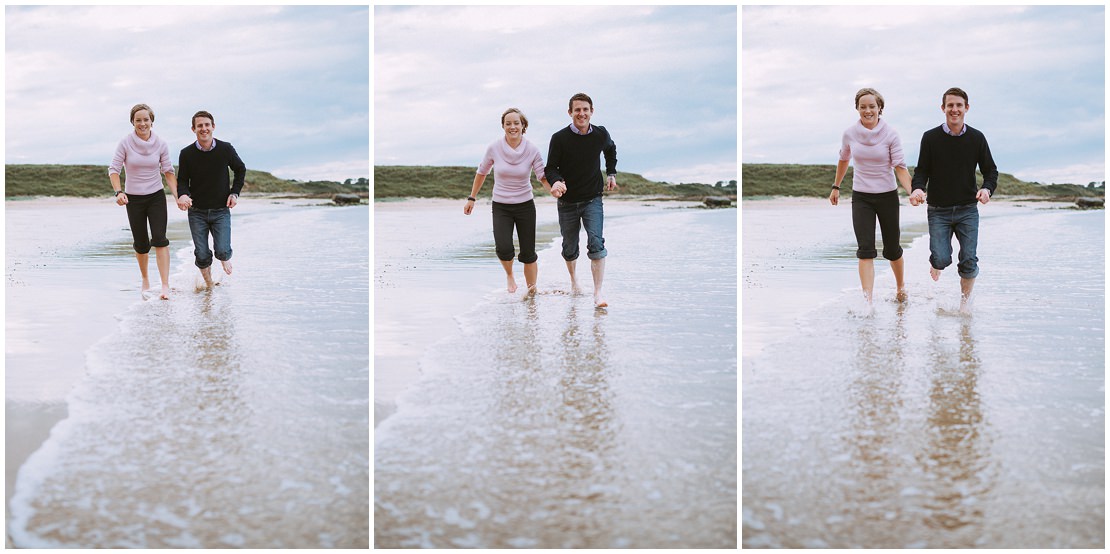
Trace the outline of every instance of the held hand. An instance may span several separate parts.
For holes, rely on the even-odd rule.
[[[832,189],[829,198],[831,205],[835,206],[838,205],[839,197],[839,193],[840,191],[836,189]]]
[[[926,201],[926,193],[921,189],[916,189],[910,196],[911,201],[911,205],[918,206],[922,204]]]
[[[979,202],[983,204],[987,204],[990,200],[991,195],[988,189],[980,189],[977,194],[976,197]]]
[[[186,211],[190,208],[192,203],[191,198],[187,195],[183,195],[178,197],[177,202],[178,209],[182,211]]]

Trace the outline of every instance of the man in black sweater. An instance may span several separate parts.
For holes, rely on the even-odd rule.
[[[934,281],[939,279],[942,270],[952,263],[952,236],[954,232],[960,245],[958,272],[961,278],[961,312],[968,311],[971,294],[978,271],[977,245],[979,218],[977,203],[987,204],[997,187],[998,171],[983,133],[966,125],[963,119],[970,106],[966,92],[958,88],[951,88],[943,94],[941,108],[947,117],[945,123],[923,134],[918,162],[912,182],[911,204],[919,204],[927,198],[931,257],[931,275]],[[977,186],[975,173],[976,165],[983,176],[982,189]]]
[[[210,269],[214,252],[209,247],[209,234],[211,234],[216,258],[220,260],[224,270],[229,276],[232,272],[231,223],[230,209],[235,207],[244,183],[246,167],[231,144],[214,140],[214,118],[208,111],[198,111],[192,118],[192,128],[198,140],[181,150],[179,158],[178,181],[178,208],[189,211],[189,223],[194,245],[195,263],[209,288],[213,285]],[[229,167],[234,173],[234,183],[229,178]]]
[[[602,285],[607,251],[604,246],[603,229],[604,216],[602,198],[603,190],[616,190],[616,146],[605,127],[590,125],[593,108],[592,99],[584,93],[577,93],[570,99],[568,112],[573,124],[553,134],[549,144],[549,153],[545,170],[546,178],[552,185],[552,195],[558,198],[559,221],[562,238],[562,255],[567,264],[573,292],[580,292],[576,279],[575,268],[579,252],[580,231],[584,226],[587,234],[587,246],[594,286],[594,302],[597,309],[609,306],[602,296]],[[606,176],[603,180],[598,157],[603,153],[605,158]]]

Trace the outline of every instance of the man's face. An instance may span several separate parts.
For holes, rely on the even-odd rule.
[[[572,118],[573,123],[579,130],[586,130],[589,126],[589,122],[593,112],[593,109],[589,102],[579,100],[575,100],[572,104],[571,108],[568,112]]]
[[[209,119],[205,117],[198,117],[194,119],[194,123],[192,129],[199,141],[206,143],[211,139],[214,128],[213,122]]]
[[[950,129],[960,127],[964,124],[964,116],[969,108],[962,97],[957,95],[946,95],[942,109],[946,115],[947,124]]]

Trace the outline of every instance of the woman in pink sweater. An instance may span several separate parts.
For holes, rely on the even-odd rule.
[[[494,237],[497,255],[507,275],[507,291],[513,293],[518,289],[513,274],[514,245],[512,235],[515,226],[520,247],[518,260],[523,264],[527,289],[525,296],[534,294],[538,275],[537,258],[535,243],[536,213],[530,177],[533,171],[549,194],[552,190],[544,175],[544,162],[538,148],[523,137],[529,123],[522,112],[515,108],[508,108],[500,118],[505,135],[489,145],[478,167],[470,195],[464,208],[464,214],[471,215],[476,197],[491,169],[495,172],[492,208]]]
[[[904,160],[901,142],[895,130],[880,119],[885,103],[882,95],[872,88],[863,88],[856,93],[855,103],[860,119],[843,133],[835,179],[830,196],[831,205],[838,205],[840,184],[846,174],[850,159],[854,161],[854,175],[852,185],[852,207],[853,225],[858,247],[857,252],[859,276],[866,301],[871,304],[874,281],[874,260],[877,255],[875,240],[875,226],[878,219],[883,241],[883,257],[889,261],[896,280],[898,302],[905,301],[903,251],[899,243],[899,201],[895,176],[909,195],[911,192],[911,179]]]
[[[125,206],[134,240],[133,244],[142,278],[141,294],[145,298],[150,286],[147,269],[150,248],[154,246],[161,280],[161,299],[169,300],[169,270],[170,258],[166,233],[168,214],[162,180],[163,174],[174,197],[177,196],[177,183],[167,144],[153,133],[154,112],[145,104],[138,104],[131,109],[131,120],[134,130],[119,142],[109,168],[109,176],[118,206]],[[122,188],[120,176],[121,168],[126,172],[126,193]]]

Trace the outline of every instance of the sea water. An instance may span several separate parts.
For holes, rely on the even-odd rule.
[[[21,466],[11,507],[10,537],[20,547],[368,547],[369,445],[369,211],[366,206],[346,207],[275,203],[251,198],[233,212],[234,274],[223,275],[218,260],[212,267],[221,285],[205,290],[192,263],[191,243],[173,245],[172,300],[139,300],[133,255],[120,257],[127,274],[130,302],[118,305],[115,325],[86,331],[100,337],[84,352],[84,370],[66,397],[68,416],[52,429],[49,439]],[[116,237],[100,251],[128,250],[130,239]],[[157,271],[151,259],[151,277],[157,291]],[[40,218],[52,218],[48,208],[42,208]]]
[[[559,548],[564,547],[736,547],[737,209],[707,210],[681,205],[606,201],[606,295],[610,308],[595,310],[584,236],[577,272],[584,295],[573,295],[556,237],[540,243],[540,287],[534,298],[505,292],[504,275],[492,252],[492,237],[485,233],[473,244],[454,248],[461,258],[479,247],[489,268],[486,290],[455,318],[455,328],[439,336],[419,356],[421,378],[399,393],[395,412],[375,428],[375,547]]]
[[[930,548],[1103,548],[1105,539],[1104,212],[994,202],[980,207],[979,266],[970,313],[960,313],[959,278],[951,265],[935,283],[928,277],[929,235],[923,234],[924,208],[902,208],[908,302],[896,302],[889,264],[879,258],[873,307],[861,301],[849,212],[818,205],[754,206],[744,211],[743,445],[743,545],[747,547]],[[816,299],[803,309],[796,298]],[[760,229],[779,228],[778,239]]]

